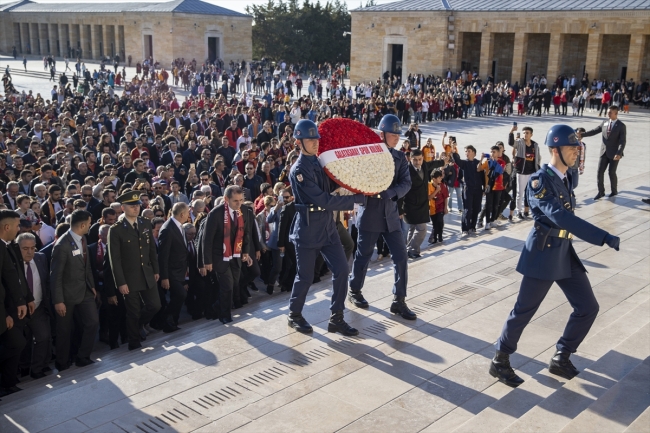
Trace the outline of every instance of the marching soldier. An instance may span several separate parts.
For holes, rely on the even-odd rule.
[[[523,249],[516,270],[524,275],[516,303],[504,325],[501,335],[496,344],[496,354],[492,361],[489,372],[494,377],[511,387],[518,387],[523,381],[510,366],[509,356],[516,351],[518,341],[523,331],[539,307],[554,282],[558,284],[574,310],[569,319],[562,336],[556,344],[556,351],[549,364],[549,372],[571,380],[579,373],[569,358],[577,349],[586,336],[597,315],[599,308],[584,267],[573,248],[572,239],[576,236],[592,244],[601,246],[605,244],[618,251],[620,239],[581,219],[573,213],[576,205],[571,174],[568,168],[574,165],[578,155],[579,143],[573,129],[566,125],[555,125],[547,132],[546,143],[552,155],[550,163],[541,167],[529,180],[527,193],[534,224]]]
[[[139,192],[127,191],[116,200],[122,204],[123,213],[115,224],[109,229],[107,245],[115,285],[125,301],[128,341],[129,351],[142,347],[140,341],[146,338],[146,333],[143,328],[161,308],[160,300],[157,289],[157,282],[159,278],[159,268],[156,250],[152,232],[152,227],[148,219],[139,217],[141,202],[139,198]]]

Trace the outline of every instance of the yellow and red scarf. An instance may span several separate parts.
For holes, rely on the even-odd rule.
[[[230,239],[231,233],[231,222],[229,208],[227,201],[224,201],[224,234],[223,261],[230,261],[234,257],[238,258],[241,257],[244,231],[244,222],[241,210],[234,210],[234,214],[237,219],[236,235],[235,240],[234,251],[233,253]]]

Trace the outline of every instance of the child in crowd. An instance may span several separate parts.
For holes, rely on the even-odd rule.
[[[447,201],[449,196],[449,192],[447,186],[443,181],[443,174],[441,170],[434,170],[431,181],[428,186],[429,197],[430,218],[433,226],[432,233],[429,238],[428,243],[433,245],[439,242],[442,243],[443,239],[442,235],[444,226],[444,215],[448,213],[448,206]]]

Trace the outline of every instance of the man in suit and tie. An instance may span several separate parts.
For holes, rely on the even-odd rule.
[[[154,121],[154,117],[153,115],[149,115],[147,119],[147,123],[145,123],[145,125],[150,127],[153,134],[155,136],[163,133],[162,127],[159,123],[155,123]],[[144,131],[144,125],[141,130]]]
[[[3,196],[3,202],[7,205],[8,209],[12,210],[16,210],[18,206],[16,200],[19,194],[19,187],[20,187],[19,183],[15,181],[8,182],[6,189],[8,191]]]
[[[9,210],[0,210],[0,328],[0,397],[22,390],[16,386],[19,381],[17,373],[21,353],[25,345],[25,340],[21,323],[26,316],[28,309],[28,301],[24,292],[16,265],[11,250],[11,243],[19,229],[19,216],[16,212]]]
[[[610,198],[618,195],[617,182],[617,176],[616,172],[619,161],[624,155],[624,150],[626,143],[626,125],[617,118],[619,108],[617,105],[613,105],[608,108],[607,114],[609,118],[597,127],[578,136],[578,138],[593,136],[602,132],[602,141],[597,175],[598,193],[594,198],[595,201],[605,196],[604,177],[605,170],[609,167],[609,174],[611,189]]]
[[[250,266],[252,261],[248,254],[250,238],[249,237],[251,221],[247,212],[242,212],[241,207],[244,200],[244,194],[242,189],[235,185],[229,185],[224,192],[224,203],[214,208],[209,214],[207,218],[201,240],[201,248],[203,268],[200,269],[201,275],[206,275],[214,270],[219,284],[219,320],[224,324],[232,322],[231,309],[233,291],[239,289],[239,280],[242,262]]]
[[[170,293],[170,299],[164,312],[163,332],[170,333],[180,329],[177,325],[180,311],[185,300],[187,293],[184,287],[188,268],[187,261],[188,250],[183,225],[189,218],[189,205],[179,202],[172,207],[172,216],[162,226],[159,233],[159,252],[158,256],[160,272],[161,301],[166,298],[166,292]]]
[[[197,229],[190,223],[185,223],[183,226],[187,243],[187,252],[188,272],[184,282],[187,287],[187,302],[188,310],[193,320],[197,320],[204,316],[206,297],[206,291],[205,278],[200,275],[199,270],[197,256],[197,249],[194,242],[196,238]]]
[[[45,371],[49,371],[48,365],[51,358],[50,299],[49,270],[49,264],[45,255],[36,251],[36,237],[30,233],[23,233],[18,236],[17,240],[24,266],[25,279],[31,294],[34,298],[34,311],[30,311],[30,315],[25,324],[25,331],[26,340],[30,343],[26,347],[24,356],[27,360],[31,359],[29,366],[31,378],[38,379],[45,376]]]
[[[411,180],[411,187],[408,193],[404,197],[402,202],[403,218],[409,227],[407,239],[407,251],[408,257],[414,259],[420,257],[420,247],[426,236],[429,217],[428,184],[431,179],[431,170],[445,165],[446,160],[434,160],[427,162],[424,161],[423,154],[420,149],[414,149],[411,153],[411,160],[409,166],[409,172]]]
[[[99,323],[96,301],[97,294],[87,247],[85,237],[91,225],[91,214],[84,210],[76,210],[71,215],[70,230],[63,236],[57,240],[53,250],[50,277],[52,289],[52,300],[57,315],[56,328],[56,367],[59,371],[66,370],[70,365],[69,361],[73,321],[77,315],[77,326],[81,328],[81,340],[78,349],[75,366],[82,367],[95,363],[90,358]]]

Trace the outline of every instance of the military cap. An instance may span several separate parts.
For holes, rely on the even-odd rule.
[[[131,190],[124,193],[117,198],[116,201],[124,205],[124,204],[129,205],[140,205],[141,203],[139,196],[140,196],[140,192],[138,191],[133,191]]]

